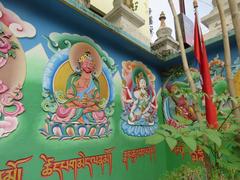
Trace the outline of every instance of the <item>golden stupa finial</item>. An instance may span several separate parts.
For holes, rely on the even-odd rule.
[[[166,22],[165,24],[166,16],[164,12],[165,11],[162,11],[159,18],[160,22],[161,22],[160,27],[166,27]]]

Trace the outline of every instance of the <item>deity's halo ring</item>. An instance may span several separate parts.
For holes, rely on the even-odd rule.
[[[88,44],[83,42],[81,42],[73,45],[70,50],[69,57],[71,66],[74,71],[75,71],[78,66],[79,66],[78,62],[79,58],[83,56],[86,52],[90,52],[90,53],[93,58],[93,60],[96,66],[95,72],[95,76],[97,77],[101,74],[102,70],[102,64],[100,55],[98,53],[95,48]]]

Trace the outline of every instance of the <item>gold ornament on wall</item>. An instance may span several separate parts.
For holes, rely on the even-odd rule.
[[[124,0],[123,3],[130,9],[134,11],[136,11],[138,8],[138,1],[134,2],[133,0]]]

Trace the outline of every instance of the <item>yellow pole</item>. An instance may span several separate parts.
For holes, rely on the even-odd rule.
[[[168,0],[170,6],[173,14],[176,27],[176,30],[179,43],[180,47],[181,54],[183,67],[188,81],[193,94],[197,92],[197,90],[195,84],[191,75],[191,72],[189,68],[188,62],[184,45],[183,40],[182,31],[181,33],[180,23],[176,12],[175,7],[172,0]],[[198,101],[195,97],[193,100],[194,109],[196,113],[197,119],[199,122],[202,118],[202,117],[199,106]]]
[[[232,72],[231,67],[231,53],[229,40],[227,27],[226,24],[226,20],[223,5],[221,0],[216,0],[217,6],[219,12],[221,23],[223,35],[224,47],[224,58],[226,73],[226,77],[228,85],[228,89],[231,96],[231,97],[235,98],[236,96],[235,87],[234,85]],[[233,108],[235,109],[234,112],[235,117],[240,117],[240,113],[238,108],[237,107],[238,105],[234,102],[236,101],[231,101],[232,103]]]
[[[238,4],[236,0],[228,0],[230,11],[231,12],[232,20],[235,32],[236,40],[237,43],[239,56],[240,56],[240,13],[238,9]]]

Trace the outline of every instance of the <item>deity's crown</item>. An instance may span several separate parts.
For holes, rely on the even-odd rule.
[[[84,62],[87,58],[89,60],[93,60],[93,57],[92,57],[90,52],[88,51],[87,51],[83,54],[85,55],[80,56],[79,60],[77,61],[81,63]]]
[[[136,83],[139,84],[139,83],[141,79],[145,79],[144,76],[143,72],[140,72],[140,74],[139,72],[135,78]]]

